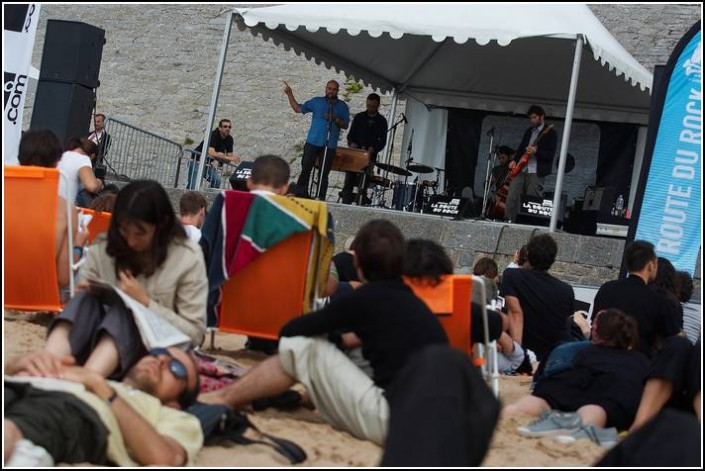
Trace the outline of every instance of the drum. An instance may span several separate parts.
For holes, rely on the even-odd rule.
[[[392,209],[420,212],[423,202],[423,192],[419,185],[412,183],[395,182],[394,187],[392,205]],[[416,199],[416,206],[414,209],[414,199]]]
[[[389,188],[393,185],[392,184],[391,180],[388,179],[378,175],[373,175],[368,177],[368,181],[370,185],[380,186],[383,187]]]
[[[422,187],[430,189],[436,189],[438,186],[438,181],[432,180],[425,180],[421,182]]]

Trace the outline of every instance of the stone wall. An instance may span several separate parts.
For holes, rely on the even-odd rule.
[[[80,21],[105,29],[106,35],[97,100],[98,111],[180,143],[191,141],[196,144],[202,140],[208,111],[225,20],[223,15],[226,5],[138,5],[44,4],[41,11],[33,60],[33,65],[40,66],[47,19]],[[327,79],[336,78],[344,91],[345,77],[265,41],[235,28],[232,35],[215,119],[227,117],[233,120],[236,153],[249,160],[263,153],[274,153],[284,156],[292,165],[292,175],[298,175],[300,155],[309,122],[308,117],[294,116],[282,92],[282,81],[288,81],[300,101],[322,93]],[[665,63],[674,45],[693,23],[700,19],[700,5],[591,5],[592,10],[632,55],[650,71],[655,64]],[[577,134],[572,140],[571,153],[579,152],[586,169],[594,165],[589,147],[595,147],[594,134],[588,130],[585,139]],[[577,171],[565,181],[570,200],[583,194],[584,185]],[[349,105],[352,113],[364,109],[364,98],[372,90],[365,89],[352,95]],[[35,88],[35,83],[30,86],[24,117],[24,128],[30,126]],[[525,123],[521,123],[520,131],[507,129],[507,145],[515,146]],[[482,158],[486,148],[484,141],[481,145],[477,174],[484,176],[485,162]],[[342,187],[342,173],[331,172],[331,188]],[[384,95],[380,112],[388,116],[391,98]],[[476,192],[481,193],[483,179],[479,177]],[[404,131],[400,127],[397,137],[400,141]],[[402,145],[395,145],[399,153]]]

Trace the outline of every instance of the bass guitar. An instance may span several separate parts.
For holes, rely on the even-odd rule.
[[[531,156],[527,151],[521,158],[514,168],[507,176],[497,192],[492,217],[503,220],[505,211],[507,198],[510,186],[515,177],[525,168],[528,163]],[[546,135],[553,129],[554,125],[549,125],[542,131],[534,142],[533,146],[537,147],[543,137]]]

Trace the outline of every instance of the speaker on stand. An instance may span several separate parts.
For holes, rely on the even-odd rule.
[[[53,130],[63,142],[72,137],[86,137],[89,132],[92,113],[95,107],[95,90],[100,84],[98,79],[105,39],[105,30],[83,23],[70,21],[48,20],[39,79],[32,116],[31,128],[48,128]]]

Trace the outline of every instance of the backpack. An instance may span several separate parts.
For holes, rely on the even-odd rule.
[[[252,423],[246,415],[225,405],[196,403],[185,410],[196,416],[200,422],[204,437],[204,442],[207,446],[225,440],[229,440],[236,443],[245,445],[257,443],[269,446],[284,456],[293,464],[297,464],[306,460],[307,456],[304,450],[294,442],[262,432]],[[251,427],[268,441],[250,439],[243,435]]]

